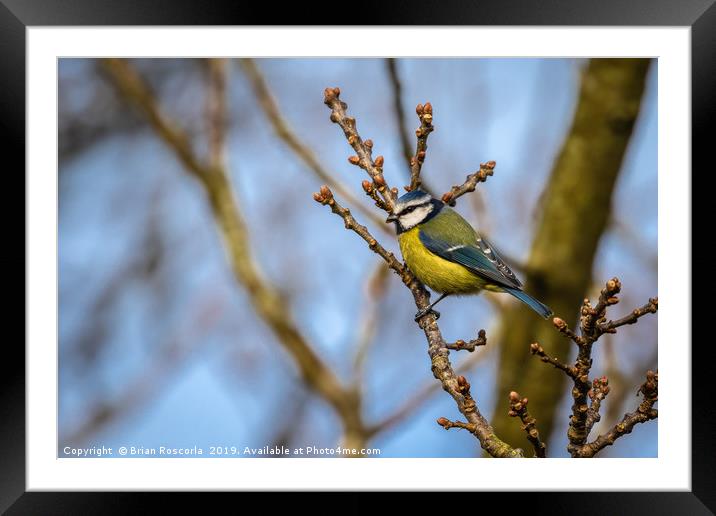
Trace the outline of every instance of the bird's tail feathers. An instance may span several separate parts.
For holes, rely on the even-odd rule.
[[[548,318],[554,314],[551,309],[539,301],[528,294],[521,290],[515,289],[507,289],[505,290],[514,296],[527,305],[544,318]]]

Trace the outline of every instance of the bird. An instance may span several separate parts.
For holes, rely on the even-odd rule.
[[[432,308],[447,296],[477,294],[484,290],[509,293],[527,305],[545,319],[554,314],[550,308],[525,292],[522,284],[494,247],[469,224],[459,213],[421,189],[416,189],[403,194],[396,202],[385,222],[395,224],[400,249],[404,260],[410,270],[421,282],[440,295],[438,299],[414,315],[416,321],[431,311],[438,319],[441,315]]]

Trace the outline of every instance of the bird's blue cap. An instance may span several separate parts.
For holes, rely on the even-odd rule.
[[[414,200],[423,198],[430,195],[423,190],[417,189],[412,191],[411,191],[404,194],[398,199],[398,203],[403,204],[407,203]]]

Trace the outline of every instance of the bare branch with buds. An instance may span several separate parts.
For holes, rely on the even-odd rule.
[[[467,342],[461,339],[457,340],[456,342],[447,344],[446,347],[449,349],[458,351],[459,350],[467,350],[468,352],[472,352],[478,347],[487,345],[486,333],[484,329],[481,329],[478,333],[478,337]]]
[[[420,175],[422,167],[426,157],[428,135],[434,130],[433,122],[433,109],[430,101],[425,104],[417,104],[416,111],[421,125],[416,131],[417,142],[415,154],[410,158],[411,180],[410,185],[406,187],[407,191],[415,190],[421,187],[421,180]]]
[[[492,176],[496,165],[496,161],[489,161],[481,164],[479,170],[476,172],[467,176],[466,180],[463,184],[454,186],[442,196],[442,201],[451,206],[455,206],[458,198],[467,193],[474,192],[478,184],[482,182],[486,182],[488,177]]]
[[[434,312],[428,312],[417,321],[425,334],[434,377],[440,381],[443,389],[453,397],[459,410],[467,419],[466,425],[479,441],[482,448],[494,457],[522,457],[521,450],[513,448],[499,439],[486,419],[481,413],[470,393],[470,385],[464,376],[455,373],[448,357],[451,349],[466,349],[473,349],[486,343],[484,332],[480,332],[477,339],[468,342],[460,341],[450,344],[445,341],[438,326]],[[324,93],[324,102],[331,110],[330,119],[341,127],[348,142],[356,153],[348,161],[367,172],[372,181],[364,181],[362,185],[365,192],[375,201],[377,206],[387,212],[392,212],[397,198],[397,189],[389,187],[383,175],[384,160],[382,156],[372,158],[373,141],[363,141],[357,131],[355,119],[346,115],[348,105],[340,99],[340,90],[336,88],[327,88]],[[358,223],[349,211],[338,203],[327,186],[323,186],[320,191],[314,194],[314,200],[331,208],[332,212],[343,218],[346,228],[352,230],[368,243],[370,249],[377,253],[400,278],[412,294],[417,308],[421,310],[429,305],[430,294],[414,275],[377,241],[364,226]],[[432,122],[432,105],[420,106],[421,128]],[[425,147],[428,131],[417,136]]]
[[[527,438],[532,445],[535,453],[536,458],[546,458],[546,445],[540,439],[539,433],[536,426],[536,419],[530,415],[527,410],[528,398],[522,398],[517,392],[513,391],[509,395],[510,406],[510,410],[508,414],[511,417],[519,417],[522,423],[522,428],[527,434]]]
[[[589,432],[600,419],[600,407],[609,390],[607,377],[590,380],[592,345],[605,333],[615,333],[620,326],[634,323],[648,313],[655,313],[659,305],[656,297],[621,319],[606,321],[607,307],[618,303],[621,284],[616,277],[606,283],[594,308],[586,298],[581,308],[580,335],[570,328],[563,319],[556,317],[552,321],[556,329],[577,345],[579,355],[572,366],[548,355],[539,343],[530,344],[530,353],[563,372],[573,381],[572,395],[574,399],[568,432],[568,449],[572,457],[590,457],[611,444],[620,436],[630,432],[635,425],[658,417],[653,406],[658,400],[656,373],[648,373],[646,382],[640,390],[645,398],[635,412],[628,414],[606,434],[588,443]],[[481,329],[477,338],[469,341],[459,340],[449,344],[443,337],[434,312],[427,312],[416,321],[426,336],[433,375],[453,398],[466,421],[454,421],[441,417],[436,422],[445,429],[458,428],[468,430],[478,439],[482,448],[493,457],[523,457],[522,449],[512,447],[498,438],[486,418],[482,415],[472,394],[469,381],[462,375],[456,374],[449,359],[449,351],[466,350],[470,352],[486,344],[486,333]],[[348,142],[356,153],[347,159],[350,163],[366,171],[370,179],[362,182],[363,190],[381,211],[392,212],[397,198],[397,189],[389,187],[383,174],[383,156],[372,157],[373,141],[363,141],[357,131],[355,119],[346,115],[348,105],[340,99],[339,88],[326,88],[324,101],[331,110],[331,120],[342,128]],[[344,220],[345,227],[357,233],[388,265],[400,278],[413,295],[416,307],[421,310],[429,305],[430,294],[405,265],[383,246],[344,208],[336,201],[331,190],[325,185],[313,196],[316,201],[327,206]],[[428,136],[433,129],[432,105],[427,103],[416,108],[421,124],[416,133],[418,139],[416,152],[411,161],[411,184],[405,189],[412,190],[421,187],[420,173],[426,154]],[[546,447],[540,438],[535,419],[526,409],[528,400],[514,391],[510,395],[510,416],[519,418],[537,457],[546,457]],[[475,190],[476,186],[494,173],[495,161],[489,161],[480,165],[479,171],[468,176],[462,185],[455,186],[441,198],[452,206],[460,196]],[[413,400],[394,415],[368,429],[368,435],[373,435],[405,417],[420,403]]]
[[[568,366],[547,355],[538,343],[531,344],[530,351],[544,362],[549,363],[569,376],[573,380],[572,396],[574,400],[567,434],[569,441],[567,449],[573,457],[591,457],[606,446],[611,445],[618,437],[630,432],[634,425],[657,417],[657,413],[653,406],[658,399],[656,374],[649,372],[648,387],[642,386],[641,392],[649,392],[648,404],[644,406],[645,401],[635,413],[627,414],[619,425],[605,436],[600,436],[593,443],[588,442],[589,435],[595,424],[601,419],[600,410],[602,402],[609,392],[608,379],[604,376],[590,381],[590,374],[592,366],[592,346],[603,335],[616,333],[618,327],[628,324],[634,324],[643,316],[649,313],[656,313],[658,306],[658,298],[653,298],[645,305],[632,311],[628,316],[612,321],[606,321],[607,308],[619,303],[618,295],[621,290],[621,282],[616,277],[607,281],[594,307],[588,298],[583,302],[580,314],[580,335],[571,330],[563,319],[556,317],[552,319],[555,328],[574,342],[578,348],[577,358],[573,365]]]
[[[621,421],[613,426],[607,433],[598,437],[592,442],[586,444],[579,449],[576,457],[585,458],[593,457],[597,453],[606,447],[614,444],[617,439],[625,435],[630,433],[637,424],[646,422],[658,418],[658,411],[654,407],[658,399],[658,373],[649,370],[646,374],[646,381],[639,389],[638,393],[642,394],[643,400],[634,412],[625,414]]]
[[[384,162],[383,156],[372,157],[373,146],[372,141],[368,144],[362,139],[357,130],[355,118],[347,116],[347,103],[340,101],[340,88],[326,88],[324,92],[324,102],[331,110],[330,120],[341,127],[349,144],[357,154],[348,158],[349,163],[359,167],[366,171],[373,181],[373,186],[383,201],[382,209],[388,212],[392,212],[397,196],[397,189],[393,190],[389,187],[384,178],[382,169]]]

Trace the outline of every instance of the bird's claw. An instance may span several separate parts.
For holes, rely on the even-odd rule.
[[[435,320],[438,320],[440,317],[440,312],[437,311],[431,308],[427,308],[419,311],[415,314],[415,321],[418,322],[421,318],[429,313],[431,313],[435,316]]]

